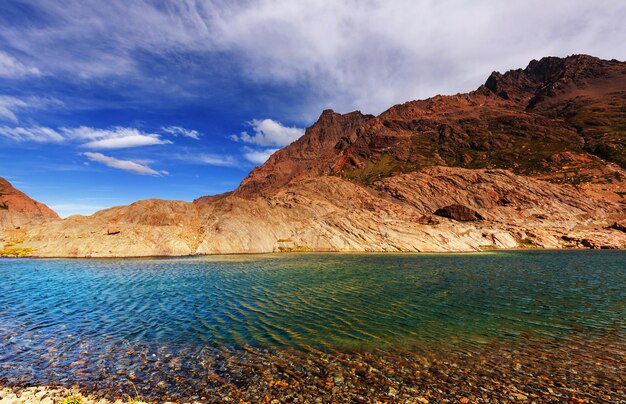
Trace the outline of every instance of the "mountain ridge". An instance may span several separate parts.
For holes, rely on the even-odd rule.
[[[575,55],[564,58],[549,57],[531,61],[526,68],[491,74],[483,85],[472,92],[405,102],[374,116],[355,111],[343,115],[326,109],[301,138],[273,154],[266,163],[254,169],[234,191],[189,202],[148,200],[99,212],[90,217],[75,217],[8,231],[10,237],[21,239],[20,247],[31,249],[31,256],[135,256],[294,251],[472,251],[484,249],[540,247],[547,248],[626,248],[626,233],[621,230],[626,219],[626,177],[624,153],[626,138],[626,62],[602,60],[588,55]],[[105,230],[113,225],[115,235]]]
[[[0,177],[0,229],[8,227],[18,227],[35,222],[42,222],[50,220],[60,220],[58,214],[44,204],[36,201],[14,187],[10,182],[5,179]]]

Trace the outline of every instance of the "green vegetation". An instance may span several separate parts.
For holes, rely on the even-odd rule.
[[[0,257],[22,257],[30,255],[34,250],[31,248],[13,248],[9,246],[4,247],[6,248],[0,249]]]
[[[626,132],[626,115],[623,106],[623,101],[615,99],[604,106],[604,103],[601,108],[592,105],[585,108],[581,108],[570,120],[577,128],[586,141],[585,148],[589,152],[609,161],[615,162],[621,166],[626,168],[626,138],[624,135]]]
[[[518,248],[537,248],[537,246],[532,240],[528,238],[525,238],[519,241],[518,242]]]
[[[417,164],[413,163],[405,162],[398,160],[389,154],[383,154],[380,158],[368,160],[364,168],[350,168],[345,170],[344,177],[350,180],[365,184],[370,184],[374,182],[389,177],[393,172],[402,173],[409,172],[417,170],[419,168]]]
[[[293,240],[289,238],[285,239],[278,239],[277,241],[278,243],[282,243],[293,242]]]
[[[306,252],[311,251],[310,247],[306,246],[298,245],[297,246],[289,247],[283,246],[279,246],[278,249],[281,252]]]
[[[73,396],[65,398],[61,401],[61,404],[82,404],[83,402],[82,398],[78,396]]]
[[[390,176],[394,173],[403,173],[415,171],[427,166],[444,165],[474,169],[507,169],[522,175],[552,175],[560,172],[564,174],[562,178],[557,176],[554,182],[563,181],[570,183],[589,182],[591,178],[579,178],[576,167],[567,167],[572,162],[565,160],[552,162],[551,156],[564,152],[579,154],[583,152],[582,146],[578,138],[572,137],[570,130],[559,127],[546,128],[544,121],[536,124],[525,117],[506,116],[498,117],[487,116],[483,121],[469,122],[459,121],[452,126],[426,123],[424,127],[417,125],[416,132],[410,139],[391,142],[386,152],[372,154],[360,167],[346,168],[342,174],[347,179],[367,185]],[[571,173],[571,177],[565,176],[566,172]]]
[[[498,248],[494,245],[490,244],[485,244],[487,245],[479,245],[479,249],[482,250],[487,250],[496,249]]]
[[[5,239],[5,247],[11,247],[17,244],[20,244],[26,241],[26,239],[24,238],[9,237]]]

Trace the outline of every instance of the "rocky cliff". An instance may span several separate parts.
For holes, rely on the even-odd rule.
[[[29,224],[60,220],[59,216],[55,212],[45,205],[32,199],[22,192],[13,187],[6,179],[0,177],[0,229],[10,229],[23,226]]]
[[[265,164],[252,171],[232,193],[197,199],[194,203],[150,200],[99,212],[90,217],[76,216],[65,220],[30,225],[3,236],[21,240],[19,246],[38,256],[130,256],[293,251],[471,251],[494,248],[626,248],[626,151],[626,63],[578,55],[565,58],[547,58],[529,63],[528,67],[502,74],[494,72],[477,91],[450,96],[441,96],[397,105],[375,117],[357,112],[342,115],[327,109],[302,138],[274,154]]]

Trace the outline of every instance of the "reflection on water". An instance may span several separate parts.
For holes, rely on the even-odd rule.
[[[450,361],[482,369],[496,351],[506,367],[515,366],[515,356],[547,365],[561,361],[592,368],[601,362],[606,374],[601,378],[578,371],[599,381],[596,388],[587,385],[587,391],[603,391],[604,382],[622,382],[626,327],[626,252],[609,251],[536,251],[446,255],[398,255],[324,254],[237,256],[173,259],[93,260],[0,260],[0,382],[7,384],[79,384],[110,392],[121,392],[130,383],[176,397],[217,394],[219,387],[230,393],[263,385],[263,368],[271,379],[290,368],[282,377],[294,382],[318,371],[322,386],[312,386],[340,394],[332,372],[346,373],[340,381],[358,374],[355,363],[363,363],[365,374],[378,365],[364,365],[368,360],[399,365],[408,354],[416,371],[428,375],[431,363],[442,363],[453,381],[455,372]],[[391,392],[398,395],[418,381],[403,380]],[[386,378],[377,392],[387,396],[394,380]],[[355,380],[352,389],[364,396]],[[491,363],[490,372],[499,368]]]

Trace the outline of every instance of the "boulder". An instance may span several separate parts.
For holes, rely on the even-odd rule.
[[[484,218],[477,212],[465,206],[457,204],[452,204],[436,210],[434,213],[435,215],[459,221],[478,221]]]
[[[614,222],[609,228],[613,229],[626,233],[626,222]]]

